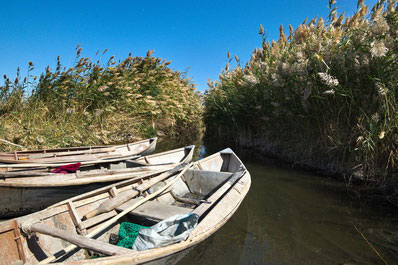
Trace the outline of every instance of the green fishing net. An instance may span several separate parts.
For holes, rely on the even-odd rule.
[[[136,239],[141,228],[147,228],[149,227],[139,225],[137,224],[126,222],[122,222],[120,226],[118,237],[118,241],[117,246],[123,247],[131,249]]]

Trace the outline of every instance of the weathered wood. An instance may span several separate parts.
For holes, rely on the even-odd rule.
[[[184,176],[186,183],[191,187],[190,190],[192,193],[200,195],[206,195],[214,189],[214,187],[218,187],[230,177],[233,174],[229,172],[218,172],[203,170],[197,170],[189,169]]]
[[[118,193],[118,189],[117,191],[116,187],[113,186],[109,191],[109,192],[111,196],[111,197],[115,197]]]
[[[25,176],[13,176],[11,178],[7,177],[15,172],[9,172],[4,174],[7,178],[3,181],[0,182],[0,187],[45,187],[68,186],[89,184],[95,182],[110,182],[134,177],[143,174],[158,174],[174,167],[177,164],[164,165],[162,162],[162,165],[154,164],[121,169],[90,170],[67,174],[57,174],[40,172],[37,176],[23,177]],[[162,161],[169,161],[163,159],[171,159],[171,155],[174,161],[178,161],[191,162],[194,147],[186,147],[152,155],[153,160]],[[24,171],[17,171],[16,174],[17,175]],[[48,177],[43,175],[48,174]],[[168,155],[164,155],[165,152]],[[22,175],[26,175],[24,172]]]
[[[27,177],[38,176],[51,176],[56,174],[57,173],[46,172],[36,171],[38,172],[31,170],[27,171],[20,171],[0,172],[0,177],[9,178]]]
[[[27,188],[40,187],[63,187],[77,185],[82,185],[101,182],[110,182],[141,176],[142,174],[147,175],[153,175],[161,173],[180,163],[171,163],[167,165],[162,164],[160,165],[155,163],[143,165],[134,163],[131,165],[132,162],[128,162],[127,167],[129,168],[121,169],[89,170],[76,173],[64,174],[55,174],[42,172],[34,176],[27,177],[23,176],[15,176],[9,177],[7,176],[15,173],[11,172],[4,174],[7,178],[0,182],[0,187],[23,187]],[[161,162],[174,161],[190,162],[192,158],[194,147],[190,145],[189,147],[181,148],[157,154],[151,156],[153,161]],[[19,171],[14,174],[18,174],[22,171]],[[112,161],[106,161],[107,164]],[[50,176],[41,176],[46,174]]]
[[[170,205],[165,203],[161,203],[156,201],[149,201],[143,204],[132,211],[130,211],[130,214],[143,217],[148,218],[152,220],[159,221],[163,220],[178,214],[185,214],[190,213],[193,209]],[[128,208],[136,203],[139,198],[135,199],[132,199],[116,208],[117,210],[122,211]]]
[[[143,157],[130,161],[129,162],[133,165],[140,166],[144,166],[154,164],[161,165],[180,164],[190,162],[192,159],[195,146],[191,145],[192,146],[188,146],[178,149],[183,152],[184,152],[184,156],[182,157],[178,157],[174,155],[174,150],[167,151],[160,154],[156,154]]]
[[[223,196],[222,200],[217,201],[215,204],[211,205],[211,211],[207,212],[205,216],[201,218],[199,223],[193,232],[189,236],[188,240],[195,238],[201,237],[207,234],[216,227],[220,227],[224,221],[224,220],[229,218],[236,210],[244,198],[250,186],[251,180],[250,175],[247,171],[231,188],[227,190]]]
[[[165,172],[167,169],[163,170],[142,172],[124,173],[112,175],[107,175],[99,176],[88,178],[78,178],[74,177],[74,174],[59,174],[59,176],[52,176],[51,178],[33,177],[21,179],[14,178],[11,180],[5,180],[0,182],[0,187],[25,187],[23,188],[40,187],[44,188],[53,187],[58,187],[75,186],[96,183],[106,182],[110,182],[132,178],[139,178],[143,176],[151,176],[159,174]]]
[[[0,141],[1,141],[10,145],[11,145],[21,148],[25,148],[21,145],[19,145],[8,141],[3,139],[0,139]]]
[[[226,183],[222,185],[219,189],[208,198],[209,201],[211,201],[211,204],[202,204],[196,208],[193,212],[201,216],[208,210],[216,204],[219,199],[246,173],[246,170],[242,170],[244,171],[239,171],[235,173],[230,177]]]
[[[23,250],[22,236],[19,229],[17,222],[17,221],[14,220],[12,223],[14,230],[13,228],[14,234],[14,238],[17,244],[18,252],[21,259],[24,263],[26,261],[24,249]]]
[[[111,151],[116,151],[117,149],[116,147],[112,146],[113,147],[103,148],[93,149],[74,151],[70,151],[55,153],[49,153],[29,154],[29,159],[45,158],[49,158],[54,157],[55,154],[57,157],[66,156],[78,155],[87,154],[92,154],[105,153]]]
[[[31,167],[35,167],[42,166],[47,163],[50,164],[63,164],[92,161],[115,159],[122,158],[126,159],[135,155],[146,155],[152,152],[156,146],[157,138],[153,138],[125,145],[104,146],[93,149],[91,148],[76,148],[47,150],[27,151],[23,151],[12,153],[8,152],[4,153],[0,153],[0,162],[7,163],[12,163],[27,164]]]
[[[88,219],[98,214],[108,212],[114,209],[125,202],[133,198],[161,181],[162,181],[173,175],[184,168],[187,164],[183,164],[177,166],[174,168],[153,178],[134,188],[134,190],[130,192],[126,192],[104,202],[99,206],[95,209],[84,216],[84,219]]]
[[[70,214],[71,217],[73,222],[77,228],[80,225],[81,221],[81,220],[77,213],[74,205],[73,202],[69,201],[71,202],[68,202],[67,204]]]
[[[11,164],[0,164],[0,168],[6,168],[10,170],[17,168],[52,168],[61,166],[71,164],[71,162],[67,162],[61,163],[31,163]],[[134,155],[127,157],[123,157],[111,159],[102,159],[87,161],[79,162],[83,165],[89,165],[100,164],[117,162],[122,161],[129,159],[135,159],[140,156],[136,155]]]
[[[115,255],[121,255],[130,254],[134,252],[134,251],[124,248],[113,245],[83,236],[71,233],[70,231],[62,230],[40,223],[36,223],[26,227],[23,227],[23,230],[29,233],[35,232],[44,234],[58,238],[62,239],[82,248],[92,250],[103,254],[112,256]]]
[[[177,253],[181,253],[209,237],[228,221],[238,208],[250,188],[250,174],[247,172],[219,198],[201,217],[197,227],[192,232],[188,239],[174,244],[145,251],[134,252],[133,254],[111,256],[99,259],[90,259],[85,256],[85,251],[78,251],[73,255],[67,254],[60,259],[68,257],[64,262],[79,265],[94,265],[101,264],[105,265],[116,264],[144,264],[148,262],[155,264],[164,264],[159,262],[164,261],[164,257],[173,257]],[[114,185],[120,194],[131,189],[131,185],[136,185],[136,181],[127,180],[78,196],[52,206],[43,211],[15,219],[19,223],[40,221],[51,227],[66,229],[70,232],[74,232],[74,226],[67,205],[67,201],[72,201],[78,213],[82,215],[101,203],[111,197],[109,191]],[[26,261],[22,263],[14,237],[10,220],[0,223],[0,241],[3,242],[1,249],[3,264],[37,264],[47,253],[55,253],[58,257],[64,247],[65,242],[57,238],[38,233],[36,241],[30,240],[29,244],[37,242],[36,246],[32,248],[22,235],[21,241],[26,257]],[[118,226],[114,223],[110,224],[105,220],[111,221],[117,215],[115,211],[86,220],[89,222],[97,220],[91,227],[93,231],[105,226],[104,230],[95,236],[97,241],[107,242],[109,234],[116,232]],[[220,159],[220,154],[218,153],[200,161],[204,170],[221,169],[233,170],[240,166],[244,167],[231,152],[230,158]],[[175,202],[169,192],[172,188],[168,187],[155,201],[151,198],[132,210],[128,213],[138,214],[144,213],[143,208],[148,209],[149,204],[160,206]],[[172,191],[182,197],[187,191],[181,192],[174,182]],[[129,200],[128,207],[135,205],[142,198]],[[153,191],[165,184],[161,183],[152,189]],[[77,247],[70,245],[68,249],[74,249]],[[188,172],[184,173],[184,180],[187,176]],[[152,214],[148,212],[149,220]],[[234,165],[223,163],[237,163]],[[204,182],[207,178],[201,178]],[[182,182],[181,177],[177,180]]]
[[[160,189],[144,198],[133,205],[129,207],[111,219],[102,224],[88,234],[87,235],[88,238],[94,237],[96,235],[100,233],[105,229],[116,222],[116,221],[147,201],[154,198],[162,193],[174,184],[185,172],[192,164],[191,162],[190,164],[186,165],[182,171],[168,183]],[[59,258],[53,255],[41,261],[40,264],[47,264]],[[61,252],[66,254],[63,255],[65,255],[76,249],[76,248],[77,247],[72,245],[68,247],[60,251]]]
[[[183,203],[195,205],[198,205],[205,201],[197,199],[189,198],[184,198],[179,196],[172,191],[170,191],[170,193],[175,200]]]
[[[80,203],[85,199],[89,202],[100,199],[97,194],[102,193],[101,198],[109,198],[109,189],[116,185],[120,193],[128,189],[131,190],[131,185],[139,181],[161,173],[163,172],[149,172],[147,173],[133,176],[128,179],[115,184],[109,185],[102,188],[100,184],[85,185],[77,189],[75,186],[69,186],[65,185],[61,187],[57,186],[52,186],[45,187],[41,186],[37,187],[1,187],[0,183],[0,218],[8,218],[27,214],[44,208],[53,204],[58,205],[65,204],[65,202],[60,202],[75,196],[76,200],[80,200],[74,202],[76,208],[80,207]]]
[[[120,174],[124,173],[128,173],[145,172],[159,170],[165,170],[170,169],[171,166],[163,166],[153,165],[151,166],[138,167],[130,168],[126,168],[107,170],[109,169],[101,170],[92,170],[79,172],[78,175],[76,172],[76,176],[79,178],[84,178],[102,176],[108,176]]]
[[[82,221],[79,225],[79,227],[81,230],[89,228],[102,222],[113,217],[118,214],[117,213],[116,210],[112,210],[114,211],[109,211],[111,212],[101,214],[87,220]]]

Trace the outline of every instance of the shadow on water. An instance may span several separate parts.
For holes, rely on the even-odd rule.
[[[395,264],[398,260],[398,209],[380,205],[372,205],[349,196],[343,183],[307,172],[294,169],[289,165],[259,156],[250,152],[234,149],[244,162],[252,176],[252,185],[248,195],[234,216],[219,231],[196,247],[182,260],[178,264],[283,264],[384,264],[353,226],[355,225],[379,252],[389,264]],[[221,149],[213,150],[205,150],[208,155]]]

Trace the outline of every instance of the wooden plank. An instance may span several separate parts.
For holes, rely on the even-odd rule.
[[[203,170],[203,168],[200,162],[198,161],[196,164],[200,170]]]
[[[167,204],[154,201],[149,201],[130,212],[130,214],[147,218],[158,221],[163,220],[178,214],[184,214],[191,213],[192,209]],[[138,199],[133,199],[115,208],[119,211],[123,211],[136,203],[140,198],[136,198]]]
[[[190,198],[187,198],[181,197],[176,194],[172,191],[170,191],[171,196],[177,201],[187,204],[191,204],[197,206],[201,204],[202,203],[211,203],[206,200]]]
[[[48,163],[36,163],[28,162],[30,163],[23,162],[25,163],[9,165],[10,164],[0,164],[0,168],[20,168],[41,167],[57,167],[63,165],[67,165],[71,163],[69,162]],[[82,165],[88,165],[105,163],[109,163],[114,162],[123,161],[127,159],[134,159],[140,156],[136,155],[125,155],[127,156],[122,156],[117,158],[111,159],[102,159],[87,161],[81,162]],[[19,163],[21,162],[15,161],[11,161]]]
[[[200,216],[204,215],[206,211],[207,211],[216,204],[219,199],[240,179],[246,172],[246,170],[242,171],[240,171],[233,174],[228,181],[219,188],[216,192],[211,195],[208,199],[211,203],[212,204],[206,204],[204,203],[197,207],[197,208],[192,212],[197,214]]]
[[[114,209],[120,205],[136,196],[145,191],[157,183],[166,179],[173,175],[184,168],[187,164],[183,164],[177,166],[174,168],[153,178],[134,188],[131,192],[125,193],[108,200],[104,202],[99,206],[95,209],[85,215],[83,218],[88,219],[98,214],[110,211]]]
[[[8,222],[9,224],[8,224],[6,225],[1,225],[0,238],[1,241],[0,248],[1,257],[0,264],[5,265],[12,264],[12,262],[16,261],[20,261],[20,264],[24,264],[23,263],[18,245],[18,241],[15,240],[16,236],[15,231],[15,227],[11,223],[12,222]],[[9,225],[11,226],[12,227],[8,227]]]
[[[44,150],[11,152],[0,153],[0,161],[7,163],[35,163],[53,161],[53,163],[72,162],[79,162],[96,159],[95,160],[116,157],[114,156],[127,158],[127,157],[139,154],[148,154],[152,152],[156,146],[157,138],[149,139],[125,145],[102,146],[96,147],[86,147],[68,148]]]
[[[118,191],[114,185],[109,191],[109,192],[111,196],[111,197],[115,197],[118,193]]]
[[[45,172],[31,170],[29,171],[27,171],[3,172],[0,173],[0,176],[6,178],[10,178],[27,177],[38,176],[42,176],[46,177],[55,175],[57,173]]]
[[[221,186],[229,177],[231,177],[232,173],[226,172],[207,171],[203,170],[194,170],[190,169],[184,176],[184,178],[191,192],[192,193],[201,195],[206,196],[217,187]]]
[[[59,156],[57,157],[63,156],[80,155],[91,154],[95,154],[115,151],[117,150],[116,147],[112,147],[108,148],[105,148],[91,149],[79,151],[69,151],[69,150],[65,152],[53,153],[34,154],[30,154],[28,159],[45,158],[50,158],[55,156],[53,155]]]
[[[110,182],[132,178],[139,178],[153,176],[158,174],[164,172],[170,168],[165,168],[167,169],[160,170],[143,172],[123,173],[112,175],[107,175],[91,177],[83,178],[74,178],[73,175],[75,174],[59,174],[59,176],[54,176],[50,179],[39,177],[32,177],[21,179],[15,179],[2,181],[0,184],[0,187],[26,187],[24,188],[33,187],[56,187],[75,186],[94,183],[106,182]]]
[[[35,232],[55,237],[69,242],[82,248],[91,250],[107,255],[124,255],[134,253],[134,251],[124,248],[113,245],[83,236],[79,235],[73,234],[65,230],[58,229],[41,223],[37,223],[24,228],[24,231]]]
[[[244,198],[249,189],[251,181],[250,178],[250,174],[246,172],[241,179],[236,182],[234,186],[226,192],[222,199],[213,207],[211,211],[206,214],[206,216],[202,217],[198,225],[190,235],[188,240],[206,235],[211,230],[218,226],[219,228],[225,221],[225,219],[229,219],[228,216],[230,217],[236,210]]]
[[[14,238],[16,242],[19,255],[20,258],[25,264],[26,260],[22,239],[22,234],[21,236],[20,230],[18,226],[18,224],[16,220],[13,220],[12,224],[14,227],[14,232],[15,238]]]
[[[117,214],[117,211],[115,210],[111,211],[110,212],[101,214],[87,220],[81,222],[79,226],[80,229],[83,230],[89,228],[102,222],[113,217]]]
[[[69,201],[68,203],[67,201],[67,206],[69,210],[70,215],[73,222],[76,227],[80,227],[79,226],[81,222],[81,218],[78,215],[74,206],[73,202]]]

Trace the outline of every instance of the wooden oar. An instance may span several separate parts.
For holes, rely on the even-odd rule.
[[[99,214],[111,211],[127,201],[133,198],[138,195],[143,191],[147,190],[154,185],[164,180],[173,175],[184,168],[187,164],[177,165],[176,167],[149,180],[138,186],[130,192],[126,192],[112,198],[102,203],[95,209],[90,212],[83,217],[84,220],[95,216]]]
[[[120,218],[124,216],[147,201],[154,198],[160,194],[161,194],[175,183],[186,171],[190,166],[191,168],[192,163],[187,164],[181,172],[168,183],[160,189],[144,198],[133,205],[129,207],[120,213],[109,220],[102,224],[91,232],[85,236],[91,238],[97,235],[120,219]],[[57,253],[63,253],[62,257],[75,250],[78,247],[74,245],[70,245]],[[57,257],[53,255],[41,261],[39,264],[47,264],[61,257]]]
[[[89,249],[103,254],[111,256],[116,255],[131,254],[133,251],[125,248],[113,245],[93,239],[80,235],[74,234],[69,231],[58,229],[55,228],[42,223],[36,223],[23,228],[23,231],[29,234],[36,232],[58,238],[62,239],[80,247],[85,249]]]
[[[55,175],[60,173],[43,172],[39,171],[38,172],[32,171],[25,171],[23,172],[0,172],[0,177],[9,178],[27,177],[46,176],[50,176]]]
[[[49,158],[56,157],[82,155],[103,153],[115,151],[117,150],[116,147],[112,147],[108,148],[105,148],[91,149],[75,151],[68,151],[49,153],[29,154],[27,154],[29,158],[30,159],[45,158]]]
[[[43,172],[35,170],[16,171],[12,171],[0,172],[0,177],[9,178],[33,177],[43,177],[60,175],[64,177],[68,175],[73,176],[73,174],[77,178],[83,178],[103,176],[109,176],[122,174],[137,173],[141,173],[153,171],[159,171],[164,170],[164,171],[168,170],[171,166],[159,166],[148,166],[128,168],[116,169],[110,169],[86,171],[82,171],[74,173],[61,173]]]
[[[73,162],[69,162],[65,163],[29,163],[13,164],[15,163],[7,164],[0,164],[0,168],[28,168],[33,167],[31,168],[42,167],[57,167],[70,164]],[[133,155],[135,156],[119,157],[121,158],[105,159],[86,161],[80,162],[82,166],[83,165],[98,164],[105,163],[109,163],[127,160],[132,159],[136,159],[142,156],[139,155]]]
[[[20,148],[24,148],[24,146],[19,145],[8,141],[3,139],[0,139],[0,141],[1,141],[10,145],[12,145]]]

